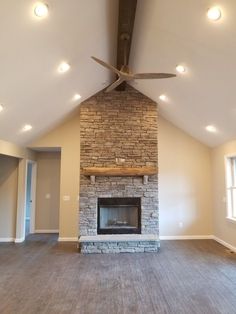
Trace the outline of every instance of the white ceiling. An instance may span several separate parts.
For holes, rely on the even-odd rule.
[[[1,45],[0,54],[0,102],[6,107],[0,114],[0,139],[11,141],[20,144],[27,144],[56,125],[76,108],[79,103],[72,100],[74,94],[79,93],[82,97],[81,102],[102,89],[110,80],[110,73],[95,63],[90,57],[94,55],[114,63],[116,58],[116,37],[117,31],[118,1],[114,0],[46,0],[49,7],[49,14],[47,18],[39,20],[33,16],[33,8],[36,1],[22,0],[0,0],[0,41]],[[56,69],[61,61],[68,61],[72,68],[67,73],[59,74]],[[22,134],[21,129],[24,124],[32,124],[33,130]]]
[[[236,137],[236,87],[235,83],[236,75],[236,0],[230,0],[183,0],[140,0],[138,4],[133,41],[130,64],[135,72],[175,72],[175,66],[180,63],[187,66],[188,72],[175,78],[166,80],[156,80],[136,81],[133,86],[160,104],[160,111],[163,116],[196,138],[210,146],[214,146]],[[216,4],[222,8],[223,18],[217,22],[210,22],[206,16],[207,9]],[[214,124],[219,131],[215,134],[209,133],[205,130],[205,126]],[[163,103],[157,98],[164,93],[169,97],[169,102]]]
[[[78,93],[82,96],[81,102],[104,87],[111,79],[110,73],[89,58],[93,55],[115,65],[116,53],[118,0],[47,0],[49,7],[49,17],[38,21],[31,12],[35,1],[28,0],[0,0],[0,38],[1,42],[0,57],[0,102],[6,107],[0,114],[0,139],[6,140],[25,145],[55,126],[76,108],[79,103],[72,100],[73,94]],[[180,63],[187,66],[188,72],[173,79],[136,81],[134,87],[159,103],[161,114],[173,123],[208,145],[214,146],[236,137],[236,94],[235,90],[236,30],[236,0],[220,0],[216,3],[210,0],[139,0],[137,10],[130,60],[130,65],[135,72],[174,72],[176,65]],[[223,18],[218,22],[210,22],[206,17],[206,9],[216,4],[222,8]],[[57,67],[61,61],[68,61],[72,67],[68,73],[58,74]],[[205,125],[214,124],[219,131],[215,134],[205,132]],[[32,124],[33,129],[26,133],[19,132],[25,123]],[[157,98],[164,93],[170,98],[165,104]]]

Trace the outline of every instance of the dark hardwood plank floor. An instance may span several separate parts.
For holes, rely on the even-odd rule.
[[[30,235],[24,244],[0,244],[0,313],[46,313],[117,314],[140,313],[144,314],[159,313],[190,314],[195,313],[208,314],[215,313],[236,314],[236,254],[229,253],[227,249],[212,240],[178,241],[162,241],[160,253],[132,254],[78,255],[75,243],[57,243],[56,235]]]

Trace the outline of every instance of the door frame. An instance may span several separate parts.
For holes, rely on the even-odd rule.
[[[31,200],[32,200],[31,204],[30,221],[30,233],[35,233],[35,222],[36,204],[36,186],[37,168],[37,163],[34,161],[29,161],[31,160],[27,161],[27,168],[28,170],[28,165],[29,163],[32,164],[31,182]],[[25,205],[26,207],[26,204]]]
[[[25,241],[25,225],[26,215],[27,183],[27,179],[28,163],[32,163],[32,182],[31,186],[32,190],[32,198],[31,221],[30,232],[34,232],[35,226],[35,217],[36,195],[36,186],[37,166],[37,162],[33,160],[28,159],[20,158],[18,168],[18,190],[17,203],[16,226],[16,233],[14,243],[21,243]]]
[[[32,160],[28,160],[27,158],[26,162],[25,179],[25,193],[24,212],[24,224],[23,228],[24,232],[24,240],[25,238],[25,224],[26,216],[27,196],[27,183],[28,169],[28,165],[31,164],[32,165],[31,182],[31,198],[32,202],[31,203],[30,222],[30,234],[33,233],[35,233],[35,221],[36,201],[36,187],[37,167],[37,162]]]

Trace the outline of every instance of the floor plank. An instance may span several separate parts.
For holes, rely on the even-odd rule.
[[[30,235],[24,244],[0,244],[0,313],[8,314],[21,313],[44,313],[119,314],[150,314],[154,313],[195,314],[236,314],[236,255],[231,253],[224,247],[212,240],[176,241],[162,241],[160,253],[114,254],[95,254],[85,255],[77,254],[76,243],[58,243],[56,235]]]

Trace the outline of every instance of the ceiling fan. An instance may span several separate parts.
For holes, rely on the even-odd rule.
[[[175,77],[175,74],[163,73],[134,73],[130,70],[128,65],[130,49],[133,29],[136,9],[137,0],[119,0],[119,9],[118,32],[118,36],[117,59],[117,68],[97,58],[92,56],[91,58],[99,64],[115,73],[118,77],[116,81],[109,86],[106,90],[106,92],[109,92],[116,88],[120,90],[125,90],[125,82],[138,79],[161,79]]]
[[[122,65],[121,70],[116,69],[116,68],[109,64],[95,57],[90,57],[94,60],[103,66],[107,68],[112,71],[118,75],[118,79],[113,83],[106,89],[106,93],[111,91],[117,87],[125,81],[129,81],[137,79],[161,79],[175,77],[177,76],[175,74],[165,73],[132,73],[129,68],[127,64]]]

